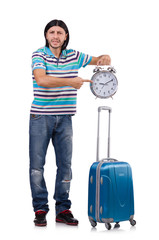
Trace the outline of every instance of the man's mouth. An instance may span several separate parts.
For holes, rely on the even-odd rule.
[[[56,43],[55,44],[60,42],[56,40],[53,40],[52,43]]]

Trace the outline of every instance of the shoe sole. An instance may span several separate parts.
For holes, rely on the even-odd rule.
[[[48,224],[46,223],[39,224],[35,223],[35,226],[42,227],[44,227]]]
[[[56,219],[56,222],[61,223],[67,224],[68,225],[77,226],[79,224],[77,223],[69,223],[59,219]]]

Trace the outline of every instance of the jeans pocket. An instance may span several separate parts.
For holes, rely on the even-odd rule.
[[[30,119],[33,120],[37,120],[41,118],[42,116],[43,115],[34,114],[30,114]]]

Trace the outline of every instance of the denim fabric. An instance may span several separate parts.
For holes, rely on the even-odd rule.
[[[29,130],[30,136],[29,148],[30,160],[30,183],[33,201],[33,207],[35,212],[38,210],[43,210],[47,212],[49,211],[48,202],[48,193],[45,182],[44,176],[44,172],[45,158],[50,140],[51,139],[55,150],[57,170],[56,177],[55,189],[54,198],[56,202],[56,214],[67,209],[71,208],[71,202],[69,199],[70,182],[72,178],[71,162],[72,156],[72,122],[71,115],[38,115],[30,114],[30,126]]]

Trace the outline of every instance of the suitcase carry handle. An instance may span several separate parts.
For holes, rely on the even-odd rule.
[[[119,161],[113,158],[104,158],[99,161],[103,161],[104,162],[105,161],[111,162],[115,162]]]
[[[110,157],[110,118],[112,110],[110,107],[105,106],[101,106],[99,107],[98,108],[98,121],[97,136],[97,156],[96,161],[99,161],[99,136],[100,120],[100,114],[101,110],[108,110],[109,115],[108,124],[108,140],[107,155],[107,159],[111,158]]]

